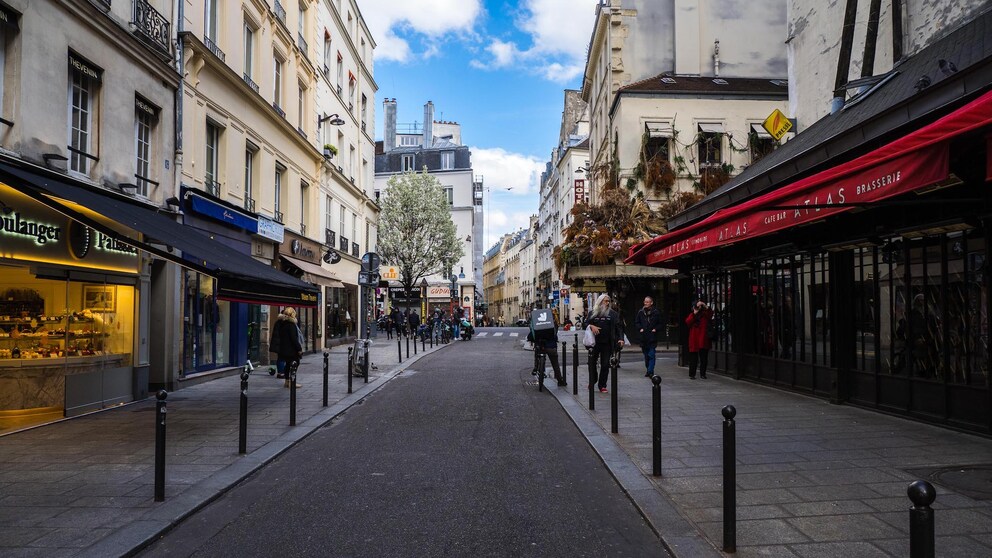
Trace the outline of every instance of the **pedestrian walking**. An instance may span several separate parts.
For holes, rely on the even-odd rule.
[[[693,307],[692,311],[684,321],[689,327],[688,349],[689,353],[689,379],[695,379],[698,364],[700,379],[706,379],[706,372],[708,360],[708,352],[711,345],[708,330],[713,314],[704,298],[700,298]]]
[[[408,319],[410,335],[412,336],[416,334],[419,328],[421,320],[415,309],[410,312]]]
[[[620,314],[610,308],[611,299],[609,295],[603,294],[597,298],[587,323],[587,328],[591,329],[595,337],[595,343],[589,352],[589,368],[592,381],[597,382],[600,392],[604,394],[608,392],[606,385],[608,380],[610,360],[613,355],[623,345],[623,333],[620,327]],[[597,375],[597,364],[600,369]]]
[[[302,333],[299,329],[296,310],[291,307],[287,307],[282,310],[277,319],[270,336],[269,350],[277,355],[277,378],[285,378],[284,387],[291,387],[291,381],[287,373],[288,366],[293,362],[298,362],[302,356]],[[303,387],[298,383],[295,387]]]
[[[656,361],[657,332],[661,325],[661,317],[660,313],[654,306],[654,302],[652,297],[648,296],[643,300],[643,308],[639,310],[634,322],[640,335],[640,346],[645,360],[646,372],[645,377],[653,377]]]

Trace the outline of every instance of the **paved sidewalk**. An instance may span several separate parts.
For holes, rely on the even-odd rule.
[[[249,380],[249,420],[246,456],[238,454],[240,376],[234,375],[178,390],[168,396],[167,419],[166,498],[164,503],[154,503],[154,438],[155,398],[78,418],[0,437],[0,554],[6,558],[28,556],[46,557],[77,556],[105,557],[126,555],[189,515],[384,384],[416,360],[411,343],[410,358],[398,364],[396,340],[388,341],[383,337],[371,346],[371,361],[379,368],[371,373],[368,385],[363,378],[353,377],[353,395],[347,395],[347,345],[330,349],[328,407],[322,407],[322,353],[305,356],[298,372],[297,426],[289,427],[289,390],[283,387],[284,381],[269,375],[267,366],[257,368]]]
[[[618,378],[619,435],[611,435],[611,395],[596,393],[596,411],[588,411],[586,352],[580,348],[579,395],[572,395],[572,336],[563,337],[569,344],[568,388],[550,388],[676,556],[719,555],[722,539],[722,407],[730,403],[737,408],[737,556],[812,557],[908,557],[909,501],[905,491],[909,483],[929,473],[926,468],[985,465],[986,474],[976,484],[991,498],[992,440],[774,389],[709,373],[709,379],[688,380],[687,368],[677,366],[674,353],[660,353],[656,370],[662,377],[663,477],[652,477],[651,383],[644,375],[643,357],[635,346],[624,351]],[[957,557],[992,556],[992,500],[973,498],[936,481],[936,555]],[[710,542],[710,548],[700,548],[701,537]]]

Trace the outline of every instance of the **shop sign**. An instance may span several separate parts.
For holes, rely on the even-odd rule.
[[[312,249],[305,246],[303,244],[299,239],[293,239],[291,242],[291,253],[295,256],[308,260],[316,260],[316,253]]]
[[[429,299],[440,298],[449,299],[451,295],[450,287],[445,286],[430,286],[427,290],[427,295]]]
[[[947,178],[949,152],[946,144],[867,167],[836,179],[827,172],[826,176],[815,182],[818,175],[785,188],[773,194],[757,198],[740,206],[739,216],[707,227],[701,223],[699,230],[650,253],[647,259],[649,265],[697,251],[721,246],[820,220],[866,203],[873,202],[928,186]],[[719,211],[714,218],[719,219]]]
[[[560,292],[560,296],[563,298],[568,298],[569,296],[569,289],[561,289]]]
[[[74,69],[80,72],[89,78],[97,82],[101,82],[102,70],[78,55],[70,51],[69,54],[69,66]]]
[[[793,125],[786,115],[778,109],[774,109],[772,113],[762,122],[762,127],[777,141],[792,129]]]
[[[258,232],[258,219],[218,203],[214,202],[188,190],[187,195],[190,200],[190,208],[195,212],[214,219],[229,225],[244,229],[250,233],[254,233]]]
[[[587,199],[585,184],[585,179],[578,179],[574,181],[574,203],[585,203]]]
[[[16,260],[23,260],[133,273],[137,272],[138,250],[114,237],[74,221],[9,186],[0,185],[0,257]],[[126,228],[90,212],[89,217],[124,235],[131,234]]]
[[[381,279],[385,281],[400,281],[400,272],[398,266],[381,266],[380,271]]]
[[[285,230],[283,225],[265,216],[259,215],[257,219],[257,234],[262,237],[281,243],[284,241],[285,235]]]

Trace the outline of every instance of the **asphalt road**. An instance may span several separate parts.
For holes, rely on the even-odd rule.
[[[530,385],[532,353],[520,349],[526,330],[519,328],[491,329],[486,337],[460,342],[420,361],[390,383],[164,536],[141,555],[146,556],[176,556],[481,557],[638,557],[667,556],[659,540],[552,397]]]

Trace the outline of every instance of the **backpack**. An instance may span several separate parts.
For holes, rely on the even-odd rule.
[[[552,312],[547,309],[537,309],[532,311],[531,321],[534,332],[545,330],[553,330],[555,326],[554,318]]]

